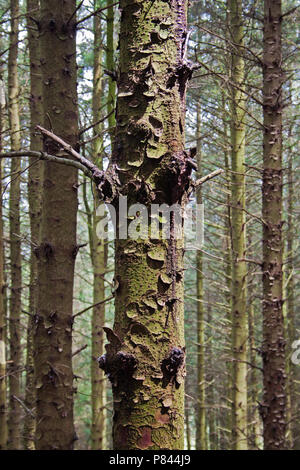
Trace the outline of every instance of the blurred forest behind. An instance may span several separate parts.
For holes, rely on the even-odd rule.
[[[184,324],[186,364],[185,402],[170,411],[176,400],[181,403],[179,379],[170,379],[157,423],[148,437],[149,419],[138,410],[143,395],[143,404],[151,402],[151,388],[142,390],[143,378],[134,373],[138,386],[132,384],[136,415],[129,418],[116,387],[104,362],[105,344],[117,342],[120,314],[115,327],[115,303],[125,310],[114,265],[123,272],[113,241],[99,242],[96,231],[100,220],[97,182],[76,156],[76,152],[103,171],[110,167],[113,150],[119,145],[127,111],[134,121],[140,105],[131,100],[132,65],[130,54],[136,58],[135,46],[141,50],[136,63],[148,59],[153,71],[144,77],[148,91],[138,90],[150,106],[169,89],[155,88],[158,50],[166,45],[162,55],[170,56],[174,17],[163,9],[187,8],[187,1],[157,1],[67,0],[0,0],[0,151],[1,155],[0,272],[0,449],[146,449],[171,448],[214,450],[223,449],[300,449],[299,352],[300,342],[299,199],[299,95],[299,2],[295,0],[190,0],[188,7],[188,25],[182,45],[188,68],[185,122],[185,157],[191,161],[191,180],[198,182],[188,204],[204,204],[204,241],[201,250],[187,250],[184,255]],[[142,310],[134,299],[126,308],[128,318],[155,316],[168,300],[155,298],[152,291],[143,297]],[[138,156],[140,146],[135,143],[129,152],[129,171],[144,171]],[[154,143],[149,161],[159,170],[163,153]],[[125,352],[118,365],[130,374],[137,366]],[[151,122],[158,140],[167,120],[156,115]],[[143,20],[152,31],[147,48],[138,32]],[[130,427],[130,420],[137,423],[125,443],[119,435],[119,426]],[[143,319],[130,336],[148,341]],[[46,155],[78,162],[78,167],[53,163]],[[172,271],[159,278],[165,290],[173,286]],[[139,353],[154,364],[158,353],[148,354],[140,348]],[[165,346],[177,355],[179,346],[171,341]],[[132,135],[147,139],[140,128],[133,127]],[[171,420],[182,438],[171,436]],[[148,274],[140,271],[141,283],[148,283]],[[182,413],[182,432],[174,414]],[[161,377],[153,377],[153,394]],[[154,264],[162,262],[157,254],[151,258]],[[176,323],[171,310],[169,325]],[[57,263],[52,264],[53,245]],[[114,406],[116,421],[112,438]],[[150,15],[141,17],[147,6]],[[116,372],[119,382],[125,378]],[[74,154],[64,144],[71,144]]]

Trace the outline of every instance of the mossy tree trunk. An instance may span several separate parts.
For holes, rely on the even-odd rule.
[[[20,218],[20,179],[19,174],[21,167],[21,160],[14,157],[11,161],[11,174],[14,175],[11,181],[10,188],[9,208],[10,234],[11,289],[10,298],[9,336],[10,342],[10,359],[11,363],[9,369],[9,405],[8,428],[8,448],[16,450],[20,449],[21,441],[21,410],[19,401],[20,395],[21,337],[20,325],[22,280],[21,257]],[[11,27],[9,55],[8,61],[9,117],[11,141],[11,150],[16,151],[20,150],[21,144],[19,106],[19,91],[18,70],[17,57],[18,59],[19,15],[19,4],[18,0],[10,0]]]
[[[36,399],[35,395],[34,372],[33,349],[33,338],[34,316],[37,312],[37,259],[35,255],[35,249],[38,245],[39,241],[41,207],[42,163],[37,161],[31,157],[28,173],[28,193],[30,224],[31,238],[30,275],[29,308],[30,317],[29,315],[27,329],[26,370],[25,406],[32,412],[26,412],[24,423],[24,448],[28,450],[34,450],[35,417],[35,403]],[[42,151],[42,141],[35,129],[35,125],[43,123],[42,89],[42,85],[40,65],[39,41],[35,23],[32,18],[37,19],[39,16],[39,0],[27,0],[27,17],[28,37],[30,68],[30,149],[34,151]]]
[[[100,364],[109,375],[113,387],[114,409],[113,439],[115,449],[182,449],[184,444],[184,372],[185,355],[183,319],[183,240],[175,240],[173,219],[171,215],[171,239],[150,237],[148,231],[142,229],[141,236],[136,239],[126,238],[116,240],[115,283],[115,320],[113,330],[105,329],[110,343],[107,347],[107,355],[100,360]],[[187,0],[156,1],[122,0],[120,4],[121,10],[120,45],[116,136],[112,159],[108,173],[117,186],[116,192],[112,186],[111,201],[117,209],[117,221],[119,216],[118,196],[127,196],[129,208],[132,204],[141,203],[149,209],[151,204],[184,204],[191,171],[184,145],[185,90],[190,71],[185,61],[185,53]]]
[[[230,35],[232,54],[231,81],[232,81],[231,108],[232,117],[231,130],[232,160],[231,195],[232,237],[232,335],[233,361],[233,421],[232,426],[233,448],[237,450],[247,450],[247,352],[248,330],[246,302],[246,280],[247,268],[245,260],[246,245],[245,240],[245,165],[245,95],[243,91],[245,78],[243,52],[243,40],[244,36],[242,14],[242,0],[229,0],[230,20]]]
[[[44,166],[42,203],[41,242],[37,250],[39,287],[38,291],[37,314],[35,318],[34,343],[34,359],[36,378],[37,406],[36,417],[36,437],[35,444],[37,450],[72,449],[76,436],[74,431],[73,414],[72,330],[73,319],[72,314],[73,287],[75,258],[78,250],[76,242],[77,186],[77,171],[67,166],[46,162]],[[50,129],[73,147],[78,149],[78,126],[76,80],[76,0],[42,0],[40,22],[40,46],[43,89],[44,126]],[[52,139],[44,138],[44,150],[53,155],[68,157]]]
[[[285,365],[285,348],[284,329],[282,309],[283,300],[282,291],[282,151],[282,86],[283,80],[281,38],[281,23],[282,19],[281,0],[264,0],[263,85],[264,144],[263,151],[262,217],[264,222],[263,229],[263,357],[264,397],[261,411],[264,425],[264,446],[266,450],[285,449],[286,415],[286,405],[285,384],[286,380]]]

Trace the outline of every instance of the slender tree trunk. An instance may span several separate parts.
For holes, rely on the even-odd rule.
[[[208,446],[208,450],[217,450],[217,438],[216,421],[215,398],[215,388],[214,379],[212,358],[213,356],[213,351],[211,346],[211,342],[207,339],[207,368],[206,381],[208,385],[207,392],[207,402],[208,410],[207,417],[209,433]],[[210,296],[208,291],[207,299],[208,303],[207,310],[207,321],[208,325],[212,325],[212,308],[210,302]],[[210,328],[209,333],[211,336],[213,333],[211,329]]]
[[[24,424],[24,447],[28,450],[34,450],[35,417],[34,419],[36,397],[34,379],[33,342],[34,314],[37,315],[37,295],[38,291],[37,280],[37,259],[35,255],[35,249],[38,245],[40,228],[41,204],[42,163],[30,157],[30,166],[28,172],[28,193],[31,239],[30,278],[29,307],[29,311],[31,315],[28,320],[27,333],[26,381],[25,398],[25,405],[32,412],[26,414]],[[43,123],[42,89],[42,85],[40,65],[40,56],[38,35],[36,31],[36,24],[32,18],[37,20],[39,16],[39,0],[27,0],[27,14],[28,37],[30,68],[30,122],[31,126],[30,143],[30,149],[34,151],[42,151],[42,141],[35,129],[35,125]]]
[[[261,445],[261,433],[260,418],[258,410],[259,397],[258,392],[258,385],[261,377],[259,377],[260,372],[257,368],[256,357],[255,328],[255,314],[253,301],[250,297],[248,304],[249,344],[249,360],[251,365],[251,369],[249,381],[249,394],[251,402],[248,412],[249,416],[249,422],[248,437],[249,449],[256,450],[260,449]],[[252,292],[254,287],[251,282],[249,286],[249,292]]]
[[[105,321],[105,303],[93,307],[92,320],[92,351],[91,370],[92,392],[92,424],[91,437],[93,450],[99,450],[104,448],[105,430],[105,393],[106,389],[104,381],[104,371],[98,367],[97,360],[104,352],[104,334],[103,329]],[[95,304],[104,300],[105,294],[104,273],[106,269],[106,252],[104,240],[97,237],[97,226],[101,219],[97,214],[99,204],[96,192],[96,188],[93,189],[95,194],[93,215],[92,219],[91,248],[94,279],[93,280],[93,303]],[[95,15],[94,20],[94,75],[93,98],[93,118],[94,122],[98,122],[102,118],[101,107],[103,97],[103,81],[101,31],[101,21],[99,17]],[[102,127],[102,123],[94,127],[94,136],[98,136],[94,141],[94,158],[98,168],[103,169],[102,155],[103,153],[103,140],[101,135]],[[95,8],[99,7],[97,1],[95,1]]]
[[[145,225],[141,227],[141,236],[135,239],[124,236],[116,239],[115,284],[115,303],[116,311],[113,331],[106,329],[110,343],[107,347],[107,355],[101,359],[100,364],[108,373],[113,386],[114,408],[114,419],[113,432],[115,449],[182,449],[184,444],[184,364],[185,360],[183,314],[183,241],[175,238],[174,216],[171,215],[170,239],[150,237]],[[184,147],[185,90],[189,72],[185,59],[186,20],[187,0],[157,1],[154,8],[153,0],[126,0],[121,2],[120,59],[118,85],[117,121],[115,144],[109,171],[111,181],[117,181],[117,193],[112,186],[111,200],[117,209],[117,221],[122,212],[118,206],[118,196],[128,197],[128,207],[137,203],[145,205],[149,212],[151,204],[184,204],[191,170]],[[137,213],[142,206],[136,206]],[[120,231],[125,228],[119,224]]]
[[[243,91],[245,85],[243,52],[242,48],[244,34],[242,20],[242,0],[229,0],[230,18],[230,38],[232,42],[232,58],[231,79],[233,83],[232,92],[232,122],[231,127],[232,161],[231,198],[232,212],[232,328],[233,368],[233,421],[232,425],[233,449],[238,450],[247,450],[247,349],[248,331],[246,301],[246,278],[247,268],[245,260],[246,245],[245,240],[245,165],[245,95]]]
[[[185,407],[185,420],[186,438],[186,446],[187,450],[191,450],[191,435],[190,416],[190,410],[188,402],[188,400],[186,400]]]
[[[11,274],[10,312],[9,325],[10,347],[9,390],[8,444],[8,449],[20,450],[21,436],[20,428],[21,412],[20,403],[16,400],[20,397],[20,393],[21,339],[20,323],[21,303],[21,286],[22,282],[21,259],[20,218],[20,179],[19,174],[21,167],[21,160],[14,157],[11,161],[11,173],[12,175],[10,187],[9,212],[10,228],[10,252]],[[17,58],[18,58],[19,3],[18,0],[10,0],[11,27],[10,44],[8,63],[9,114],[10,129],[11,135],[11,150],[16,151],[20,149],[21,143],[19,108],[19,91]]]
[[[114,73],[115,72],[114,49],[114,6],[112,6],[111,0],[106,0],[107,11],[106,22],[107,29],[106,30],[106,66],[107,70]],[[108,78],[108,94],[107,109],[109,117],[108,116],[108,121],[110,132],[111,141],[113,142],[114,137],[115,133],[115,127],[116,123],[114,110],[116,103],[116,82],[110,75]]]
[[[230,143],[229,145],[230,137],[228,121],[226,114],[226,104],[225,95],[223,91],[222,96],[223,122],[223,129],[225,141],[224,158],[226,185],[227,197],[226,195],[227,212],[224,221],[225,246],[224,253],[224,270],[226,279],[225,280],[227,290],[225,295],[226,299],[226,304],[228,311],[227,317],[229,322],[229,329],[230,337],[232,337],[232,297],[231,293],[232,277],[232,236],[231,229],[232,231],[231,222],[231,185],[230,162]],[[232,347],[230,351],[226,365],[227,370],[226,401],[229,409],[227,416],[226,424],[228,430],[232,430],[233,416],[233,374]]]
[[[197,415],[196,444],[196,450],[206,450],[207,446],[206,437],[206,406],[205,389],[206,385],[205,378],[205,338],[204,309],[203,302],[204,298],[203,285],[204,276],[203,275],[203,261],[202,253],[199,249],[196,256],[197,270],[197,367],[198,371],[197,382],[197,402],[198,400]],[[197,107],[197,165],[198,167],[197,178],[201,178],[202,174],[201,168],[202,164],[201,133],[201,111],[200,102],[198,102]],[[198,205],[202,204],[202,190],[201,186],[197,190],[196,201]]]
[[[286,320],[287,328],[288,348],[286,360],[287,365],[288,381],[287,386],[289,407],[287,415],[288,429],[287,437],[288,441],[289,449],[294,449],[295,439],[295,424],[297,421],[297,405],[298,401],[295,384],[296,374],[296,368],[291,359],[293,351],[291,346],[296,339],[295,314],[295,308],[294,303],[295,299],[294,290],[294,239],[295,235],[294,222],[294,218],[293,214],[294,210],[294,184],[293,180],[294,176],[293,171],[293,153],[291,149],[288,156],[288,188],[287,211],[288,215],[287,226],[287,257],[286,272],[287,276],[286,297]],[[291,138],[291,128],[288,137]]]
[[[286,405],[285,384],[286,380],[285,365],[285,345],[282,309],[283,300],[282,295],[282,85],[283,79],[281,41],[281,26],[282,16],[280,0],[264,0],[264,43],[263,66],[263,95],[264,135],[263,166],[264,164],[262,195],[263,200],[262,217],[264,222],[263,231],[263,351],[264,397],[261,411],[264,425],[264,446],[266,450],[285,449],[286,415]]]
[[[4,297],[5,288],[4,286],[5,282],[4,277],[4,254],[3,231],[2,195],[2,161],[0,161],[0,192],[1,196],[0,207],[0,450],[5,450],[7,445],[7,411],[6,388],[6,317]],[[3,126],[3,112],[6,106],[5,99],[1,99],[0,106],[0,152],[4,151],[3,150],[2,132]],[[2,63],[0,69],[0,96],[5,98],[5,92],[2,71]],[[2,48],[2,38],[0,37],[1,50]]]
[[[72,450],[75,438],[73,418],[72,319],[72,307],[74,272],[74,264],[78,248],[76,244],[77,184],[77,171],[69,167],[47,162],[44,165],[41,231],[41,243],[37,251],[39,287],[38,291],[37,314],[35,318],[34,345],[34,358],[36,378],[37,398],[36,427],[36,450],[57,449]],[[76,19],[75,14],[76,0],[41,0],[40,39],[43,87],[43,101],[45,125],[75,148],[78,148],[78,126],[76,80]],[[44,150],[53,155],[68,157],[55,142],[47,138],[44,141]]]

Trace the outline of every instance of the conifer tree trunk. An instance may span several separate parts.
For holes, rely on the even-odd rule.
[[[282,306],[283,302],[282,291],[282,90],[283,74],[282,67],[281,32],[282,13],[281,8],[281,0],[265,0],[264,7],[263,95],[264,134],[262,203],[263,233],[263,357],[264,397],[261,411],[264,425],[264,446],[266,450],[285,449],[286,407],[285,384],[286,379],[285,366],[285,345]]]
[[[289,403],[287,416],[288,428],[288,437],[289,449],[294,449],[295,439],[295,434],[297,419],[297,406],[298,402],[296,390],[296,368],[291,359],[293,351],[291,346],[296,339],[295,314],[294,271],[294,240],[295,236],[294,219],[294,198],[293,153],[290,149],[288,157],[288,187],[287,210],[288,215],[287,220],[287,252],[286,254],[287,258],[286,269],[287,277],[286,295],[283,297],[286,298],[286,315],[288,348],[286,358],[288,378],[287,390]],[[292,126],[290,127],[288,137],[291,138],[292,130]]]
[[[72,328],[72,306],[74,271],[74,264],[78,248],[76,244],[77,184],[77,171],[67,166],[46,162],[44,166],[41,229],[41,243],[37,251],[39,287],[38,291],[37,314],[35,318],[34,343],[34,356],[37,396],[36,429],[36,449],[72,450],[75,438],[73,418]],[[76,0],[41,0],[40,32],[40,45],[43,92],[44,125],[67,142],[74,148],[78,148],[78,128],[76,78]],[[68,157],[54,141],[44,138],[44,150],[53,155]]]
[[[224,253],[224,265],[226,292],[225,296],[226,298],[226,304],[228,313],[227,316],[229,323],[230,339],[232,336],[232,297],[231,292],[232,274],[232,253],[231,249],[232,245],[231,208],[231,197],[230,193],[231,185],[230,160],[230,147],[229,140],[230,142],[229,124],[226,115],[226,106],[225,95],[223,91],[222,96],[223,122],[223,130],[225,139],[224,160],[227,197],[226,198],[227,209],[224,221],[225,248]],[[233,415],[233,408],[232,404],[233,390],[232,357],[232,349],[231,347],[226,366],[227,370],[226,401],[229,409],[227,416],[227,429],[232,429]]]
[[[247,450],[247,350],[248,330],[246,304],[246,278],[247,268],[245,260],[245,252],[246,248],[245,239],[245,165],[245,95],[243,91],[245,84],[243,52],[242,48],[244,35],[242,21],[242,0],[229,0],[230,18],[230,36],[232,52],[232,58],[231,79],[233,84],[232,89],[232,115],[231,134],[232,156],[231,200],[232,208],[231,212],[232,216],[232,333],[233,363],[233,421],[232,425],[233,449],[238,450]]]
[[[260,449],[261,445],[261,433],[260,418],[258,408],[259,397],[258,392],[259,376],[260,372],[257,368],[255,334],[255,312],[253,303],[253,299],[249,298],[248,305],[249,344],[249,358],[251,366],[249,381],[249,389],[250,407],[248,407],[249,422],[248,437],[249,449],[256,450]],[[254,287],[252,281],[249,286],[249,293],[253,291]],[[249,247],[251,244],[249,240]]]
[[[42,163],[37,161],[31,156],[28,174],[28,194],[31,240],[30,275],[29,308],[29,316],[27,329],[26,370],[25,406],[32,412],[26,412],[24,423],[24,448],[28,450],[34,450],[35,417],[35,403],[36,399],[34,379],[33,342],[34,317],[37,313],[37,294],[38,290],[37,269],[37,260],[34,249],[38,246],[39,240],[41,209],[41,201]],[[35,130],[35,126],[43,122],[42,89],[40,62],[39,40],[36,25],[32,18],[37,20],[39,16],[39,0],[27,0],[27,17],[28,37],[30,68],[30,124],[31,128],[30,139],[30,149],[34,151],[42,151],[42,140]]]
[[[111,72],[115,72],[114,47],[114,7],[112,4],[111,0],[106,0],[107,11],[106,20],[106,42],[107,40],[106,49],[106,66],[107,70]],[[114,111],[116,103],[116,82],[110,75],[108,78],[108,98],[107,105],[108,117],[108,121],[110,132],[111,141],[113,141],[115,130],[116,121],[115,118],[115,113]]]
[[[101,358],[100,364],[108,374],[113,386],[114,412],[113,432],[115,449],[182,449],[184,444],[184,365],[185,359],[183,317],[183,242],[175,238],[173,217],[171,216],[171,239],[150,238],[147,231],[138,239],[126,238],[116,240],[115,283],[115,319],[113,331],[106,329],[109,342],[106,356]],[[116,181],[117,191],[112,187],[111,201],[117,209],[117,220],[120,213],[118,206],[118,195],[127,196],[128,207],[135,203],[142,203],[149,209],[151,203],[171,205],[175,203],[183,205],[188,187],[191,170],[184,147],[185,90],[189,72],[185,59],[186,22],[187,0],[156,1],[124,0],[121,4],[120,51],[116,136],[109,172],[111,181]]]
[[[9,212],[10,230],[10,252],[11,274],[10,311],[9,326],[10,348],[9,389],[8,443],[8,448],[15,450],[20,449],[21,437],[20,427],[21,413],[20,405],[17,399],[20,398],[20,371],[21,361],[20,326],[22,277],[21,264],[20,214],[20,178],[18,175],[21,168],[21,160],[14,157],[11,161],[11,171],[12,177],[10,187]],[[20,150],[21,142],[19,108],[19,89],[17,60],[18,56],[19,5],[18,0],[10,0],[10,6],[11,24],[10,45],[8,61],[8,74],[9,118],[11,138],[11,150],[16,151]]]
[[[205,392],[205,346],[204,309],[203,302],[204,298],[203,287],[203,282],[204,278],[203,273],[203,261],[202,253],[199,249],[196,256],[197,268],[197,367],[198,371],[197,382],[197,401],[198,399],[196,430],[196,450],[206,450],[207,446],[206,441],[206,425]],[[201,135],[201,111],[200,102],[198,102],[197,107],[197,165],[198,169],[197,174],[197,178],[202,178],[202,172],[201,168],[202,162]],[[202,190],[201,186],[197,188],[196,201],[198,205],[202,204]]]
[[[0,205],[0,450],[5,450],[7,445],[7,411],[6,388],[6,316],[4,302],[4,254],[3,231],[2,191],[2,162],[0,159],[0,192],[1,196]],[[1,99],[0,106],[0,153],[3,149],[2,133],[3,127],[3,112],[6,106],[5,99]],[[2,74],[2,63],[0,69],[0,77],[1,97],[5,97],[3,77]],[[3,45],[1,36],[0,38],[1,51]]]
[[[93,304],[98,304],[93,309],[92,318],[92,350],[91,371],[92,393],[92,421],[91,438],[93,450],[100,450],[104,448],[105,428],[105,393],[106,389],[104,379],[104,372],[98,367],[97,358],[103,354],[104,350],[104,333],[103,329],[105,321],[105,303],[99,303],[103,301],[105,297],[105,292],[104,275],[106,267],[107,250],[103,239],[97,237],[97,225],[101,219],[97,214],[97,209],[99,205],[98,199],[96,193],[96,188],[94,188],[95,200],[92,220],[91,245],[91,249],[94,279],[93,280]],[[94,59],[93,112],[93,121],[98,122],[102,115],[101,108],[103,97],[103,77],[102,62],[103,52],[101,42],[101,22],[100,17],[96,15],[94,18]],[[101,135],[103,128],[102,124],[100,123],[94,127],[94,160],[99,169],[103,169],[102,155],[103,153],[103,139]],[[95,9],[99,8],[99,2],[95,1]]]

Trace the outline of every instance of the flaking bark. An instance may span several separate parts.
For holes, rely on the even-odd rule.
[[[113,439],[115,449],[182,449],[184,437],[184,370],[185,356],[183,322],[183,243],[171,236],[171,240],[157,239],[116,239],[115,283],[115,303],[116,311],[113,331],[106,329],[110,343],[107,347],[107,354],[100,362],[112,382],[114,403]],[[156,1],[155,6],[152,0],[121,1],[120,60],[118,79],[117,123],[114,149],[109,170],[111,180],[117,182],[118,192],[111,192],[111,200],[118,210],[118,195],[128,196],[128,206],[140,202],[149,207],[151,203],[184,204],[191,171],[184,145],[185,88],[191,72],[185,60],[186,22],[187,0]]]

